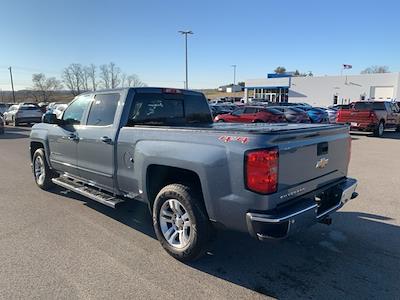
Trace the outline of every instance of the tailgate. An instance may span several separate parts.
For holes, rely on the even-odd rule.
[[[341,126],[327,129],[326,127],[319,130],[316,128],[310,132],[285,134],[280,136],[276,141],[279,148],[279,183],[278,190],[282,191],[290,189],[294,187],[298,188],[303,184],[312,181],[323,184],[327,184],[325,177],[329,176],[330,180],[342,178],[347,175],[348,164],[350,157],[350,144],[351,142],[348,127]]]
[[[345,110],[339,110],[337,118],[338,122],[343,123],[349,123],[353,122],[360,123],[364,123],[372,121],[373,116],[373,112],[369,110],[360,110],[349,109]]]

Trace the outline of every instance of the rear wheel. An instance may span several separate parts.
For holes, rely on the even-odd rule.
[[[158,194],[155,200],[153,208],[153,225],[158,239],[165,250],[173,257],[181,261],[188,261],[195,260],[203,254],[208,242],[210,233],[210,224],[205,210],[203,206],[200,202],[202,198],[201,194],[194,191],[191,187],[180,184],[171,184],[164,187]]]
[[[382,121],[380,121],[378,125],[374,131],[374,136],[381,137],[382,137],[382,136],[384,132],[384,122]]]
[[[51,179],[55,177],[53,172],[50,169],[47,162],[45,154],[44,149],[40,148],[34,152],[32,163],[33,161],[33,170],[34,178],[36,183],[40,188],[44,190],[48,190],[54,186],[54,184]]]

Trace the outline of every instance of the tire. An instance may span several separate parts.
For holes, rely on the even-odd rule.
[[[38,148],[35,152],[33,156],[32,163],[32,168],[35,181],[38,187],[44,190],[48,190],[55,186],[51,179],[55,177],[53,172],[49,167],[46,158],[45,153],[43,148]]]
[[[180,184],[171,184],[164,187],[157,195],[153,207],[153,224],[156,235],[159,241],[168,254],[177,259],[184,262],[191,261],[196,259],[203,255],[209,240],[211,229],[210,223],[207,214],[203,205],[199,202],[202,198],[201,194],[195,191],[191,187]]]
[[[265,123],[261,120],[256,120],[252,123]]]
[[[378,125],[375,129],[373,133],[374,135],[374,136],[378,137],[382,137],[384,130],[384,121],[380,121]]]
[[[217,123],[221,123],[225,122],[225,121],[221,119],[217,121]]]

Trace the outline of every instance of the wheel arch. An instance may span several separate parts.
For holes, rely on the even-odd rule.
[[[201,199],[198,199],[205,208],[206,206],[204,201],[204,197],[202,185],[199,175],[195,171],[187,169],[176,167],[164,165],[156,164],[152,164],[147,167],[146,174],[146,191],[149,208],[152,209],[155,199],[159,191],[165,186],[169,184],[176,183],[180,184],[187,185],[195,189],[195,191],[201,195]]]

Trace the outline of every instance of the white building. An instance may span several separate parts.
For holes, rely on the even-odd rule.
[[[315,106],[328,106],[334,104],[344,104],[361,100],[375,100],[400,99],[400,73],[385,73],[381,74],[368,74],[354,75],[332,76],[294,77],[289,74],[269,74],[267,78],[255,79],[250,79],[245,81],[245,99],[252,98],[264,101],[277,102],[290,102],[294,103],[305,102]]]
[[[218,91],[230,93],[233,93],[243,91],[243,87],[242,85],[230,84],[229,85],[221,86],[218,89]]]

